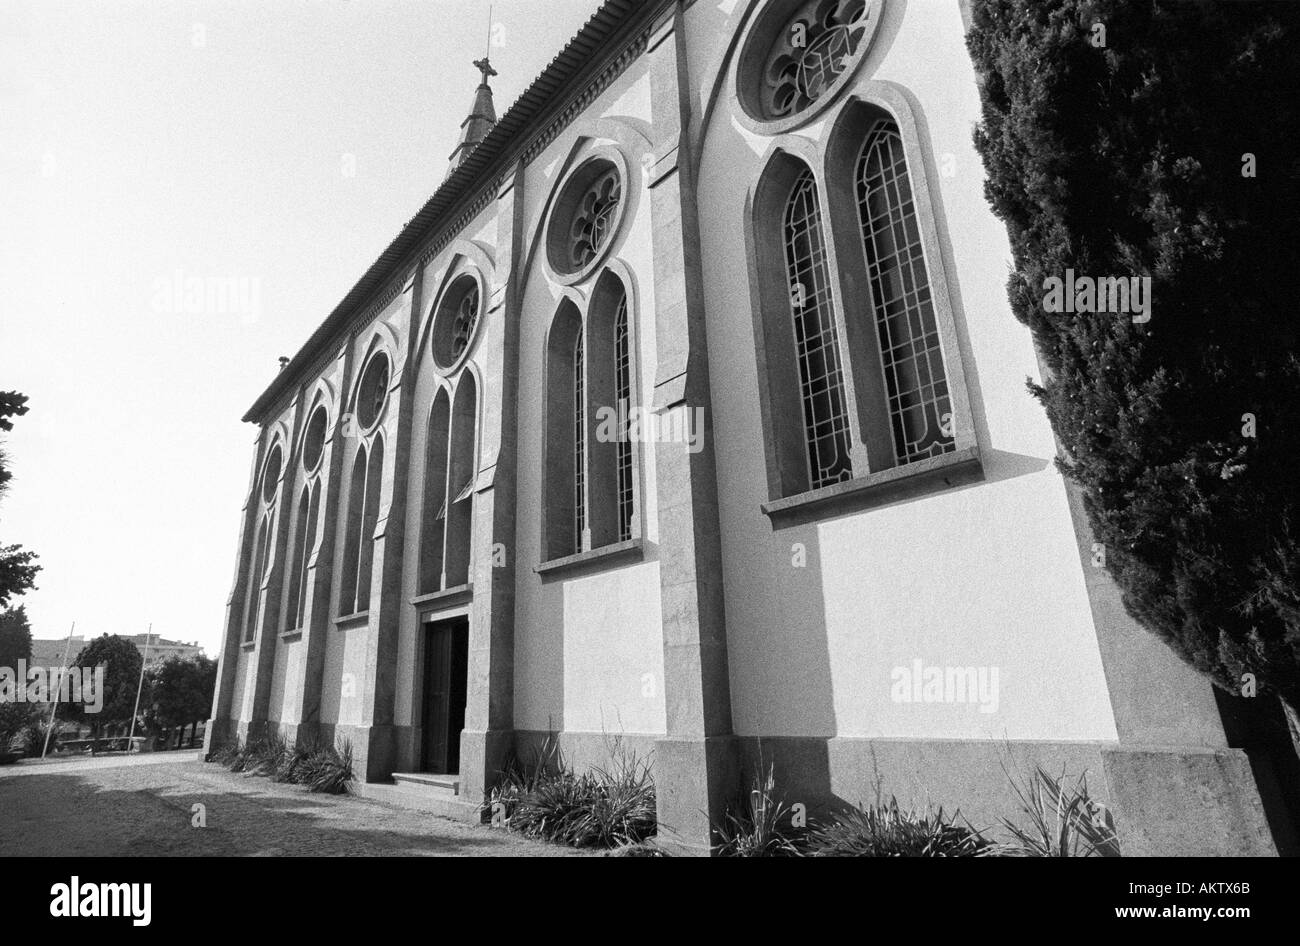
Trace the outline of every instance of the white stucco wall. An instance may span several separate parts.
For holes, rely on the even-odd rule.
[[[1056,451],[1045,414],[1025,390],[1025,378],[1038,376],[1030,335],[1011,315],[1004,288],[1010,257],[1007,235],[982,198],[983,168],[970,140],[980,103],[956,2],[890,0],[871,52],[854,81],[887,80],[905,88],[915,100],[918,129],[933,165],[953,172],[929,177],[942,242],[945,233],[950,287],[987,479],[971,486],[935,491],[862,512],[830,514],[811,524],[775,529],[759,508],[767,496],[749,277],[743,208],[768,143],[740,128],[729,76],[706,129],[700,175],[700,204],[723,542],[729,650],[735,728],[738,734],[1113,740],[1116,734],[1061,478],[1050,463]],[[983,713],[974,704],[900,703],[891,698],[891,671],[918,659],[925,665],[998,668],[998,711]],[[723,18],[735,28],[750,3],[693,6],[687,18],[701,27],[688,32],[702,101],[707,99],[725,48]],[[799,132],[815,140],[835,109]],[[806,568],[792,565],[799,543],[807,550]],[[908,154],[911,174],[922,173],[919,156]]]
[[[657,505],[654,482],[654,445],[642,444],[643,479],[639,496],[644,512],[646,561],[609,564],[597,571],[543,581],[535,570],[541,559],[543,372],[546,332],[562,298],[561,288],[548,276],[538,247],[526,276],[520,340],[518,556],[515,647],[515,725],[517,729],[620,734],[656,734],[664,731],[663,666],[657,551]],[[539,227],[552,192],[564,176],[566,161],[581,136],[592,131],[583,119],[603,118],[622,123],[634,137],[637,125],[650,119],[649,76],[640,60],[600,95],[581,119],[570,126],[527,168],[525,230],[529,242],[545,239],[545,227]],[[638,361],[638,403],[644,407],[652,404],[656,353],[650,195],[638,155],[625,154],[635,190],[611,256],[629,267],[635,281],[632,291]],[[588,295],[599,271],[576,289]],[[595,137],[599,144],[616,145],[614,139]]]

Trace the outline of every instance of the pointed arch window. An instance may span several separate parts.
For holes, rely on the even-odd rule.
[[[295,555],[290,578],[291,582],[289,593],[289,613],[286,626],[289,630],[300,628],[305,620],[310,558],[315,545],[319,509],[320,485],[314,481],[304,485],[299,501],[294,539]]]
[[[586,401],[584,369],[584,352],[583,337],[579,333],[574,344],[573,361],[573,403],[574,447],[574,520],[575,552],[581,550],[586,541],[585,537],[587,528],[586,511]]]
[[[853,475],[849,443],[849,428],[826,249],[815,179],[806,167],[794,184],[785,208],[784,231],[795,353],[798,368],[809,481],[813,489],[846,480]]]
[[[544,556],[550,560],[625,543],[640,536],[637,471],[639,467],[634,316],[625,282],[607,269],[595,283],[585,320],[570,300],[563,303],[552,326],[547,355],[546,438],[547,498],[544,511]]]
[[[350,482],[347,527],[340,600],[340,613],[344,616],[369,610],[373,563],[374,537],[378,522],[379,503],[382,486],[384,458],[384,442],[382,437],[376,437],[368,447],[360,443],[354,460]]]
[[[630,436],[630,424],[632,400],[631,359],[627,300],[625,292],[619,300],[615,321],[615,400],[618,439],[616,443],[617,511],[617,541],[625,541],[631,538],[634,506],[633,460]]]
[[[887,404],[896,462],[904,464],[956,450],[951,421],[952,411],[940,337],[908,170],[899,131],[894,121],[876,120],[864,141],[856,168],[855,181],[862,237],[887,394]]]
[[[258,524],[249,582],[243,642],[251,643],[255,640],[264,602],[262,593],[272,555],[271,542],[274,535],[275,509],[283,466],[283,452],[280,444],[276,443],[271,449],[263,466],[255,494],[258,502]]]
[[[909,150],[919,147],[912,124],[904,126],[879,106],[856,100],[834,122],[823,153],[814,144],[797,142],[775,152],[753,192],[750,243],[760,302],[754,313],[769,490],[768,514],[777,515],[807,502],[821,503],[881,486],[882,497],[899,478],[899,468],[942,484],[962,470],[978,472],[980,463],[936,228],[925,180],[914,181],[909,171]]]
[[[267,548],[269,539],[271,515],[267,512],[262,517],[256,540],[253,562],[254,566],[250,576],[250,590],[243,641],[251,644],[255,639],[261,601],[261,594],[267,562]]]

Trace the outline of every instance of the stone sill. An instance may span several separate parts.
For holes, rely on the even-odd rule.
[[[534,568],[535,572],[544,577],[581,570],[590,567],[610,565],[625,560],[640,560],[644,553],[644,542],[640,537],[630,539],[541,563]]]
[[[367,611],[356,612],[352,614],[338,617],[333,622],[336,628],[341,629],[364,625],[369,621],[369,612]]]
[[[940,456],[892,468],[832,485],[763,503],[760,510],[771,519],[774,527],[885,504],[915,494],[983,478],[983,468],[978,446],[971,445]]]
[[[435,610],[439,607],[460,604],[471,600],[473,595],[473,583],[466,583],[438,591],[416,596],[410,599],[410,603],[421,610]]]
[[[301,639],[304,631],[303,627],[300,626],[295,628],[283,630],[279,636],[282,641],[289,642],[295,641]]]
[[[255,649],[256,645],[256,639],[252,640],[241,641],[241,650],[246,651],[251,651]]]

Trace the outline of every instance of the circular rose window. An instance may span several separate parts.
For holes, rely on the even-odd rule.
[[[784,130],[801,120],[811,118],[817,107],[830,101],[865,54],[877,26],[882,0],[774,0],[747,38],[738,91],[746,112],[761,124],[780,126],[769,131]]]
[[[282,466],[282,456],[281,449],[279,445],[273,448],[264,468],[262,483],[262,497],[264,502],[269,504],[275,499],[277,486],[280,478]]]
[[[451,369],[459,363],[471,346],[479,320],[482,302],[479,282],[473,275],[465,274],[456,278],[444,296],[435,319],[432,336],[432,352],[436,363],[443,369]]]
[[[553,269],[560,275],[582,274],[592,267],[608,248],[619,223],[624,196],[623,176],[618,166],[609,158],[597,157],[586,161],[566,182],[556,202],[548,232],[547,245],[548,257]]]
[[[389,382],[389,362],[386,355],[381,352],[375,354],[367,364],[358,391],[356,405],[357,422],[362,430],[368,430],[373,427],[379,418],[387,398]]]
[[[303,463],[306,473],[314,472],[321,462],[328,422],[327,413],[324,405],[319,405],[313,412],[309,420],[304,437],[303,448]]]

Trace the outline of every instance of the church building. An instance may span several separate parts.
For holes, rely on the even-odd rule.
[[[711,825],[771,765],[779,794],[814,813],[894,794],[902,805],[944,805],[983,827],[1018,811],[1006,771],[1081,774],[1112,817],[1126,854],[1274,853],[1250,762],[1228,743],[1211,686],[1128,616],[1088,528],[1079,493],[1055,468],[1056,445],[1045,414],[1024,384],[1041,373],[1029,331],[1014,319],[1005,293],[1011,245],[983,196],[984,169],[971,140],[981,112],[976,75],[964,43],[970,15],[966,0],[603,0],[583,28],[498,119],[486,60],[445,179],[243,416],[257,431],[207,748],[276,730],[289,739],[350,740],[360,785],[428,792],[431,809],[471,819],[506,760],[525,757],[552,735],[576,767],[605,765],[616,742],[651,761],[662,839],[686,851],[708,851]]]

